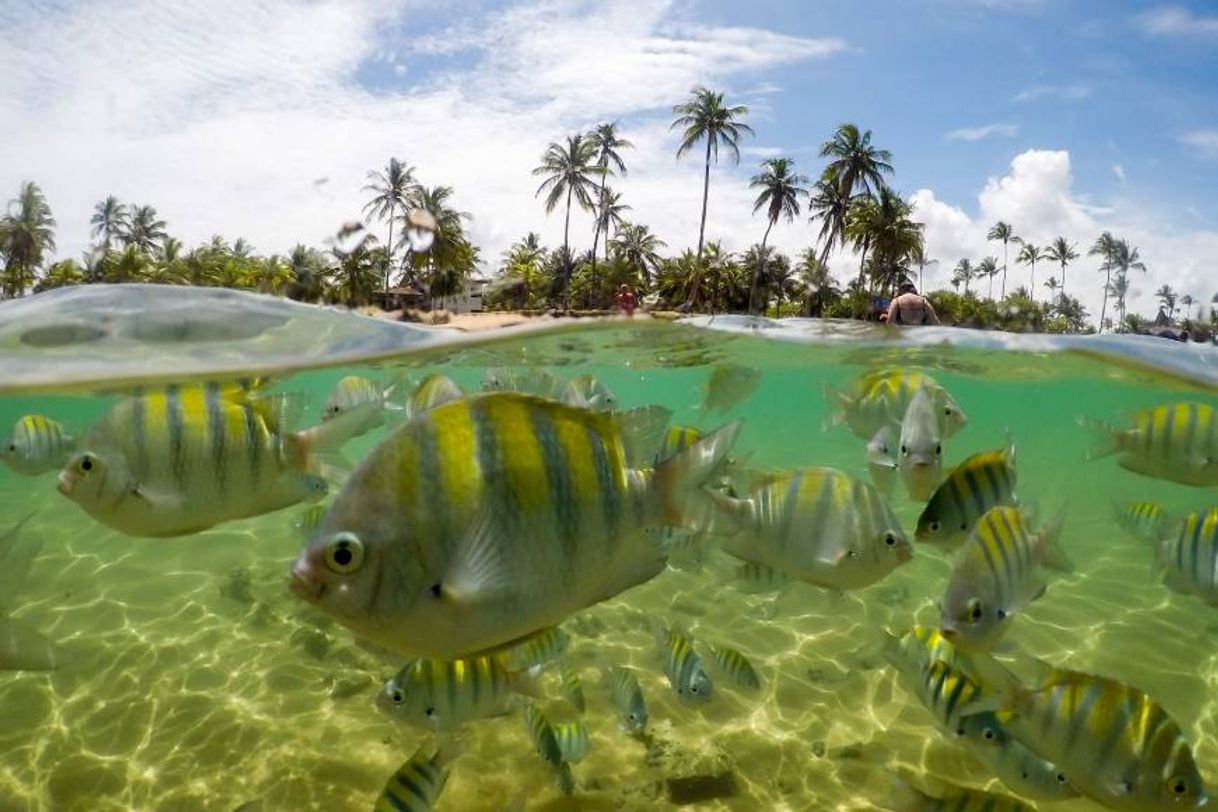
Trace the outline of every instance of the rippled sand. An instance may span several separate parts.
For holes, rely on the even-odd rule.
[[[373,695],[394,667],[354,644],[348,634],[286,592],[286,572],[300,545],[293,509],[178,540],[134,540],[102,528],[54,492],[54,476],[25,481],[0,470],[0,526],[37,507],[33,529],[47,539],[15,614],[60,643],[71,660],[54,674],[0,674],[0,810],[231,810],[254,800],[265,810],[368,810],[391,772],[427,737],[387,720],[373,705]],[[744,810],[861,810],[886,808],[885,763],[980,787],[989,780],[982,769],[936,733],[925,710],[901,690],[873,650],[881,630],[933,619],[950,564],[937,552],[919,549],[916,560],[870,590],[844,596],[793,583],[778,597],[744,595],[730,584],[734,560],[715,555],[700,572],[674,571],[571,619],[564,627],[574,638],[568,658],[585,684],[592,751],[574,770],[579,788],[573,799],[560,796],[553,774],[532,751],[519,716],[496,718],[471,727],[439,810],[672,809],[666,778],[729,773],[737,794],[696,808]],[[1052,582],[1047,595],[1016,621],[1010,636],[1025,650],[1051,662],[1125,678],[1157,696],[1188,731],[1204,775],[1218,783],[1218,734],[1213,697],[1218,683],[1218,612],[1149,582],[1150,550],[1116,530],[1109,517],[1113,498],[1156,498],[1175,508],[1200,504],[1215,493],[1140,479],[1109,462],[1082,463],[1089,440],[1073,422],[1080,411],[1111,417],[1121,408],[1180,397],[1170,386],[1072,359],[1066,381],[1044,357],[957,354],[938,376],[955,394],[972,420],[946,447],[949,462],[1001,443],[1008,428],[1017,442],[1021,496],[1049,514],[1066,498],[1071,510],[1064,541],[1079,570]],[[827,356],[811,349],[768,351],[739,341],[728,349],[685,346],[646,356],[632,369],[595,369],[628,406],[658,400],[676,410],[675,422],[693,421],[704,368],[670,368],[674,359],[753,360],[766,374],[754,399],[732,415],[747,419],[739,448],[764,465],[833,464],[861,474],[863,444],[841,429],[823,434],[822,380],[841,380],[858,367],[824,367]],[[713,702],[695,709],[677,702],[663,678],[648,625],[652,616],[682,625],[700,642],[729,644],[750,656],[765,681],[760,695],[749,695],[719,676]],[[647,735],[636,738],[621,731],[607,691],[597,685],[602,661],[638,668],[652,719]],[[582,360],[597,349],[575,337],[453,357],[449,368],[463,385],[478,380],[482,364],[524,358]],[[97,415],[104,403],[0,401],[3,425],[32,409],[62,417]],[[297,381],[320,403],[335,373]],[[552,675],[546,683],[552,717],[570,716]],[[898,497],[897,510],[910,533],[919,507]],[[1076,800],[1040,809],[1087,810],[1099,807]],[[633,337],[624,334],[615,352],[629,351]]]

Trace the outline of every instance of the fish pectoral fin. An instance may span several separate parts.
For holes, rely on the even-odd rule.
[[[139,483],[134,483],[131,488],[132,495],[142,500],[154,509],[167,512],[180,510],[185,502],[182,496],[154,491]]]
[[[456,554],[443,580],[432,588],[438,591],[437,597],[460,604],[472,604],[485,601],[516,586],[499,542],[493,511],[484,506],[471,522],[458,544]]]

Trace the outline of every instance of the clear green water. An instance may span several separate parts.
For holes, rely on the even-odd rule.
[[[300,547],[295,508],[172,540],[132,539],[100,526],[55,491],[53,474],[27,480],[0,468],[0,526],[39,508],[32,528],[46,539],[14,614],[56,641],[70,660],[55,673],[0,673],[0,810],[231,810],[255,800],[266,810],[368,810],[393,770],[427,737],[384,718],[372,702],[381,681],[396,669],[355,645],[349,633],[287,592],[287,572]],[[560,809],[669,809],[665,778],[731,771],[739,794],[698,808],[748,810],[856,810],[886,808],[886,777],[873,763],[888,762],[959,783],[1001,789],[980,766],[937,734],[921,705],[895,684],[895,674],[858,656],[885,629],[934,620],[950,566],[944,555],[919,548],[913,562],[872,588],[842,596],[795,583],[778,599],[743,594],[729,582],[736,562],[720,554],[698,572],[672,571],[568,620],[569,661],[585,682],[592,751],[576,768],[577,795],[563,799],[550,770],[533,752],[518,716],[474,724],[438,809],[447,810]],[[713,363],[736,361],[762,370],[756,394],[727,416],[746,421],[737,448],[761,466],[832,465],[865,477],[863,443],[843,428],[825,431],[824,383],[842,385],[873,363],[918,365],[951,390],[970,418],[966,428],[946,443],[947,463],[1001,444],[1008,429],[1018,447],[1020,497],[1051,509],[1065,498],[1071,507],[1063,541],[1078,566],[1017,620],[1011,634],[1024,650],[1051,662],[1118,677],[1149,691],[1183,724],[1208,782],[1218,781],[1218,619],[1213,609],[1150,583],[1150,549],[1119,532],[1110,518],[1113,499],[1155,499],[1176,510],[1214,501],[1214,492],[1150,480],[1121,470],[1110,460],[1083,462],[1091,440],[1074,420],[1080,413],[1113,420],[1123,411],[1186,398],[1218,403],[1203,387],[1078,355],[922,348],[914,350],[794,345],[677,328],[614,328],[510,339],[413,361],[417,375],[438,369],[473,391],[488,366],[539,363],[567,377],[589,371],[605,381],[625,407],[658,402],[674,410],[673,423],[698,423],[699,388]],[[751,657],[765,681],[761,696],[750,696],[719,680],[714,701],[697,709],[677,703],[663,677],[647,625],[653,615],[684,625],[699,641],[732,645]],[[650,737],[643,741],[624,734],[596,671],[601,659],[638,667],[651,713]],[[35,411],[82,430],[109,408],[110,398],[36,396],[0,399],[0,426]],[[317,371],[284,379],[277,388],[308,393],[314,418],[334,381],[347,372],[387,377],[385,368]],[[920,507],[898,493],[893,504],[910,535]],[[357,458],[384,435],[382,429],[351,444]],[[1039,808],[1069,810],[1099,809],[1082,800]],[[559,708],[557,679],[546,684]]]

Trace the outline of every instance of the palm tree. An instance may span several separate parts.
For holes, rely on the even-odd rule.
[[[166,237],[166,223],[158,218],[156,210],[152,205],[133,207],[127,225],[127,230],[123,238],[125,244],[135,247],[139,252],[150,255],[155,251],[158,243]]]
[[[42,278],[35,287],[36,292],[80,284],[84,279],[83,271],[78,263],[70,258],[55,263],[48,268]]]
[[[761,245],[763,255],[771,228],[782,218],[790,222],[800,213],[799,197],[809,194],[805,186],[808,181],[806,176],[793,172],[794,161],[786,158],[771,158],[762,163],[762,172],[751,179],[750,188],[761,189],[754,203],[753,214],[765,207],[767,218],[767,225]],[[754,312],[754,303],[761,268],[757,265],[754,269],[750,291],[749,314]]]
[[[1029,264],[1031,268],[1031,282],[1029,288],[1029,297],[1034,303],[1035,277],[1035,264],[1046,257],[1044,251],[1032,243],[1025,242],[1017,257],[1017,261],[1025,264]]]
[[[802,253],[796,270],[800,281],[804,288],[807,299],[806,311],[808,315],[823,315],[824,306],[832,299],[840,297],[841,293],[836,281],[829,271],[828,267],[820,258],[814,247],[810,247]]]
[[[22,183],[17,197],[10,201],[7,214],[0,218],[0,255],[6,257],[2,289],[5,297],[23,297],[25,289],[34,285],[36,268],[43,262],[45,255],[55,249],[54,229],[56,222],[40,188],[34,181]]]
[[[896,281],[905,274],[903,268],[908,261],[915,259],[923,247],[922,224],[911,221],[912,207],[888,186],[881,186],[876,197],[856,196],[848,212],[846,236],[861,253],[860,272],[857,284],[859,290],[864,290],[868,251],[873,250],[872,267],[873,283],[881,280]]]
[[[1007,275],[1008,259],[1008,245],[1010,241],[1017,239],[1011,225],[999,220],[987,233],[987,240],[996,241],[1002,241],[1004,248],[1004,256],[1002,270],[1003,275],[1000,295],[1000,299],[1005,299],[1005,287]]]
[[[939,260],[928,257],[924,244],[915,253],[911,259],[918,265],[918,290],[922,291],[924,288],[923,282],[924,270],[926,266],[934,266],[939,264]]]
[[[366,177],[369,182],[363,187],[362,191],[374,193],[363,209],[364,213],[375,217],[379,220],[388,222],[387,253],[387,264],[383,271],[383,290],[388,290],[390,273],[393,266],[393,226],[396,213],[400,206],[404,214],[416,202],[418,187],[414,174],[414,168],[400,161],[395,157],[391,157],[383,172],[369,171]]]
[[[566,200],[566,211],[563,248],[567,260],[563,272],[563,294],[564,308],[569,309],[569,290],[571,268],[569,242],[570,213],[572,198],[585,210],[592,208],[592,196],[598,187],[592,177],[604,174],[601,168],[594,165],[597,147],[593,141],[582,134],[569,135],[565,146],[552,142],[543,155],[541,164],[532,171],[535,176],[547,176],[536,192],[537,197],[546,191],[545,211],[549,214],[565,196]]]
[[[659,248],[666,247],[666,243],[653,234],[646,225],[636,224],[623,224],[612,242],[615,253],[642,276],[650,287],[652,275],[661,262]]]
[[[459,287],[462,280],[452,279],[454,273],[460,276],[459,270],[467,265],[468,254],[463,222],[472,219],[471,214],[457,210],[449,204],[454,194],[453,188],[448,186],[420,187],[416,189],[415,204],[434,218],[435,228],[435,238],[424,258],[420,257],[418,261],[423,262],[428,270],[428,285],[434,310],[434,297],[432,287],[438,291]],[[409,244],[410,236],[406,228],[398,239],[400,244]]]
[[[595,162],[601,170],[601,184],[597,198],[599,205],[595,228],[591,257],[592,271],[595,275],[597,248],[601,231],[605,228],[605,237],[608,242],[606,205],[610,201],[606,185],[608,176],[615,173],[614,168],[624,176],[628,173],[619,151],[633,147],[632,143],[617,134],[617,122],[599,124],[588,133],[587,138],[593,145],[596,153]],[[613,195],[612,202],[617,203],[618,195]]]
[[[1061,286],[1055,277],[1051,276],[1043,285],[1049,290],[1051,295],[1049,301],[1053,303],[1056,293]]]
[[[1065,296],[1066,284],[1066,267],[1068,263],[1078,258],[1078,254],[1073,243],[1068,243],[1064,237],[1058,236],[1043,254],[1044,258],[1050,261],[1054,261],[1060,264],[1062,276],[1061,285],[1061,295]]]
[[[1105,324],[1106,306],[1111,285],[1111,272],[1113,268],[1113,260],[1115,252],[1116,240],[1110,232],[1104,231],[1088,251],[1089,256],[1099,255],[1104,258],[1101,268],[1106,274],[1106,279],[1104,285],[1104,293],[1098,330],[1102,332]]]
[[[141,282],[145,280],[152,266],[150,258],[147,253],[143,252],[135,242],[129,242],[121,252],[110,255],[105,267],[105,281],[111,283]]]
[[[314,302],[322,298],[325,291],[325,262],[318,252],[299,243],[292,248],[287,264],[291,280],[288,294],[295,299]]]
[[[1000,270],[995,257],[984,257],[978,264],[976,268],[976,275],[979,279],[984,277],[989,279],[987,298],[992,299],[992,286],[994,278]]]
[[[1126,295],[1129,289],[1129,284],[1127,276],[1118,274],[1106,285],[1105,292],[1107,296],[1117,300],[1117,307],[1118,313],[1122,311]],[[1123,312],[1118,321],[1118,332],[1124,332],[1125,322]]]
[[[1121,324],[1125,322],[1126,313],[1125,309],[1126,295],[1129,288],[1127,278],[1128,271],[1134,269],[1147,272],[1145,264],[1140,261],[1138,249],[1129,245],[1126,240],[1120,239],[1115,242],[1112,260],[1114,268],[1117,273],[1117,281],[1121,282],[1120,294],[1117,298]]]
[[[836,181],[845,195],[853,195],[860,186],[864,195],[870,196],[884,185],[883,174],[892,174],[891,153],[871,146],[871,130],[861,132],[853,122],[840,124],[832,137],[821,145],[819,155],[831,159],[824,171],[823,179]]]
[[[969,283],[975,273],[970,260],[966,259],[961,259],[953,270],[951,284],[958,288],[962,282],[964,289],[964,295],[968,296],[969,290]]]
[[[128,211],[116,196],[111,195],[96,205],[91,220],[93,236],[101,238],[103,251],[108,253],[114,238],[119,237],[125,233],[128,227]]]
[[[1173,319],[1178,295],[1168,284],[1164,284],[1155,292],[1155,296],[1159,299],[1163,310],[1165,310],[1169,319]]]
[[[600,220],[600,228],[605,235],[605,256],[607,262],[609,255],[609,247],[611,228],[614,235],[626,223],[624,212],[631,210],[632,206],[620,202],[621,194],[610,188],[603,187],[598,211]],[[593,267],[595,269],[595,245],[592,253]]]
[[[720,145],[727,149],[736,164],[739,160],[739,139],[744,134],[752,134],[754,130],[740,120],[749,112],[745,105],[725,107],[723,94],[714,92],[703,86],[696,86],[691,92],[693,96],[690,100],[673,108],[673,113],[676,117],[669,129],[683,128],[682,139],[676,154],[678,159],[702,140],[706,141],[704,177],[704,187],[696,262],[702,262],[709,189],[710,167],[712,155],[717,163]],[[695,279],[688,303],[694,304],[698,294],[701,278],[700,274]]]
[[[1185,320],[1191,320],[1191,305],[1197,301],[1190,294],[1185,294],[1180,297],[1180,304],[1184,312],[1184,316]],[[1197,318],[1200,319],[1200,311]]]
[[[824,263],[835,245],[845,245],[848,215],[852,197],[848,191],[843,191],[842,186],[833,178],[822,177],[816,183],[810,196],[809,210],[813,212],[812,221],[821,220],[821,226],[818,238],[821,244],[820,261]]]

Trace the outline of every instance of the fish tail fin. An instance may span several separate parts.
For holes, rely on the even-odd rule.
[[[1085,459],[1091,461],[1118,453],[1123,450],[1123,431],[1097,419],[1081,415],[1077,419],[1078,424],[1088,430],[1094,435],[1096,443],[1088,452]]]
[[[663,442],[665,432],[672,413],[669,409],[656,405],[634,408],[617,414],[612,418],[618,427],[622,441],[626,463],[631,468],[644,468],[652,465]]]
[[[380,403],[365,403],[342,412],[332,419],[316,426],[293,435],[303,457],[302,467],[310,473],[318,473],[328,478],[341,478],[352,470],[352,465],[342,454],[343,446],[362,432],[371,417],[380,412]]]
[[[1061,535],[1068,512],[1068,507],[1065,505],[1040,529],[1037,550],[1041,563],[1048,568],[1062,572],[1069,573],[1074,571],[1075,567],[1073,562],[1063,549],[1060,542]]]
[[[654,483],[659,499],[659,522],[665,525],[700,530],[711,524],[715,515],[714,493],[704,487],[719,471],[726,460],[742,425],[741,421],[734,421],[708,434],[689,447],[656,466],[654,470]]]

